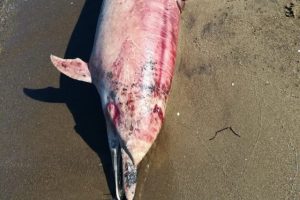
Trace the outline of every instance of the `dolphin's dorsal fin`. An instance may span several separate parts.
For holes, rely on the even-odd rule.
[[[80,59],[79,58],[73,59],[64,59],[51,55],[50,58],[54,66],[62,73],[66,75],[71,78],[82,81],[90,83],[92,82],[90,72],[88,68],[88,64]]]

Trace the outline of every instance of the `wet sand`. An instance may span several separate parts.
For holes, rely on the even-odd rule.
[[[300,199],[299,151],[300,139],[300,46],[299,39],[300,21],[298,17],[300,5],[299,1],[295,1],[292,9],[294,16],[287,17],[285,6],[292,1],[282,0],[259,1],[255,0],[242,1],[189,0],[182,15],[180,39],[178,50],[177,67],[164,126],[157,141],[140,166],[136,200],[203,199]],[[6,18],[6,25],[0,35],[0,92],[0,199],[111,199],[110,159],[108,151],[103,117],[100,111],[99,99],[93,87],[83,83],[74,81],[60,75],[50,64],[49,55],[53,53],[59,56],[88,58],[91,48],[97,16],[99,0],[60,1],[28,0],[7,3],[13,5]],[[211,140],[216,131],[229,126],[241,137],[235,135],[229,130],[224,130]]]

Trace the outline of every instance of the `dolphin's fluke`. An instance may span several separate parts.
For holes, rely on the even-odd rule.
[[[88,64],[80,59],[79,58],[73,59],[63,59],[53,55],[51,55],[50,58],[54,66],[62,73],[74,79],[86,82],[91,83],[91,76],[90,72],[88,68]]]

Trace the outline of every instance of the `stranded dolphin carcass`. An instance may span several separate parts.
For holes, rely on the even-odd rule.
[[[74,59],[62,59],[51,55],[51,61],[59,71],[72,78],[94,84],[101,98],[102,108],[106,118],[107,131],[114,169],[114,174],[117,199],[121,199],[124,194],[128,200],[134,199],[137,177],[137,166],[148,151],[155,140],[161,128],[165,114],[167,97],[168,97],[174,72],[179,26],[180,13],[184,5],[184,0],[106,0],[103,4],[98,23],[93,50],[88,64],[78,58]]]

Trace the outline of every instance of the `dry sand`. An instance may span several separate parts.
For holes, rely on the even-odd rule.
[[[169,99],[166,120],[158,140],[140,166],[139,177],[136,199],[147,200],[250,199],[300,199],[300,176],[299,171],[300,151],[300,51],[299,33],[300,29],[300,0],[189,0],[182,15],[181,31],[176,73],[173,84],[172,93]],[[87,60],[92,42],[99,1],[95,0],[61,1],[29,0],[15,2],[14,16],[8,19],[12,22],[11,31],[4,31],[5,38],[0,45],[3,49],[0,55],[0,155],[0,199],[110,199],[109,183],[110,161],[107,155],[107,147],[103,117],[96,108],[99,102],[97,95],[92,87],[60,76],[51,65],[49,61],[49,54],[54,53],[60,56],[80,56]],[[211,141],[216,131],[230,125],[241,137],[236,136],[229,130],[222,131]],[[24,88],[38,89],[47,88],[43,90],[29,90]]]

